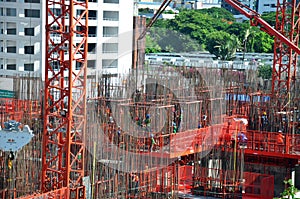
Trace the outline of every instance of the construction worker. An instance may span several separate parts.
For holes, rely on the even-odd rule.
[[[178,129],[177,126],[176,122],[173,121],[172,124],[173,129],[173,133],[176,134]]]
[[[224,136],[224,146],[226,147],[230,147],[231,143],[231,141],[232,137],[228,131],[227,130]]]
[[[139,117],[137,115],[135,118],[135,121],[138,126],[142,126],[142,123]]]
[[[285,136],[283,135],[281,130],[279,130],[277,136],[277,141],[278,149],[280,152],[284,152],[284,140]]]
[[[150,114],[146,114],[146,119],[145,117],[144,124],[145,126],[147,131],[150,132],[151,131],[150,127],[151,125],[151,121]]]
[[[150,148],[150,152],[152,152],[156,144],[156,142],[153,134],[151,134]]]
[[[138,192],[139,186],[139,176],[137,174],[133,174],[133,178],[134,190],[135,190],[134,192],[135,196]]]
[[[139,177],[138,175],[134,173],[130,173],[129,176],[130,176],[130,180],[129,185],[130,185],[128,193],[131,194],[131,190],[133,189],[134,190],[134,194],[135,196],[138,192],[139,182]]]
[[[122,127],[118,126],[117,131],[117,143],[118,147],[121,141],[121,128]]]
[[[265,130],[267,128],[268,124],[268,119],[267,114],[264,110],[262,117],[261,118],[261,122],[262,130]]]
[[[238,133],[238,141],[239,145],[244,147],[248,145],[247,144],[248,139],[244,133],[243,132],[239,132],[241,133]]]

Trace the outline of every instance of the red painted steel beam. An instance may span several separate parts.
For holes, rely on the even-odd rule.
[[[82,1],[68,0],[47,0],[46,5],[46,42],[45,75],[44,104],[45,102],[44,113],[43,148],[42,167],[42,191],[46,192],[65,187],[72,188],[80,186],[84,175],[84,151],[85,145],[84,139],[86,118],[86,73],[88,25],[88,0]],[[78,10],[83,10],[80,14],[74,12],[75,5]]]
[[[290,46],[285,45],[279,40],[275,38],[274,47],[274,56],[272,78],[272,92],[278,100],[278,107],[280,112],[288,102],[289,104],[289,93],[294,81],[296,76],[296,72],[298,56],[299,52],[295,50]],[[299,2],[296,6],[296,0],[289,0],[291,1],[283,0],[281,4],[278,0],[277,2],[276,29],[282,34],[290,41],[296,46],[298,46],[299,40],[299,13],[300,11],[299,6]]]

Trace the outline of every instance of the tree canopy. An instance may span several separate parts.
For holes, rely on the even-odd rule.
[[[161,51],[174,52],[184,52],[206,50],[214,54],[216,53],[220,59],[231,59],[232,50],[234,51],[243,50],[247,52],[269,53],[273,52],[273,45],[274,39],[266,33],[263,32],[256,27],[251,27],[249,21],[241,23],[236,22],[232,14],[228,11],[222,8],[209,8],[211,9],[191,10],[181,10],[174,19],[158,19],[154,25],[150,30],[150,36],[153,42],[159,46],[160,46]],[[267,21],[273,24],[272,18],[267,15],[265,15]],[[234,44],[234,49],[229,50],[228,48]],[[225,56],[221,55],[227,51],[229,54]],[[217,39],[214,44],[212,37]],[[149,37],[147,44],[150,43]],[[218,47],[211,47],[213,46],[220,46]],[[241,48],[242,45],[245,48]],[[156,48],[157,51],[160,48]]]

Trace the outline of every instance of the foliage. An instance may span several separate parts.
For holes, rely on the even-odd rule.
[[[249,22],[238,23],[236,22],[234,23],[233,23],[224,30],[225,31],[230,34],[233,34],[237,36],[240,41],[243,41],[245,37],[246,32],[250,29],[250,25]]]
[[[154,13],[154,10],[149,8],[139,8],[138,10],[139,14],[145,14],[150,13]]]
[[[206,48],[210,53],[215,55],[217,57],[222,60],[233,60],[235,56],[235,54],[240,45],[238,38],[234,35],[230,35],[229,33],[222,31],[218,31],[220,32],[213,32],[209,34],[207,40],[206,44]]]
[[[169,27],[174,30],[181,32],[182,34],[189,35],[194,39],[198,40],[199,44],[204,44],[206,40],[206,37],[208,33],[212,32],[226,28],[229,24],[224,21],[218,20],[217,20],[211,16],[205,13],[203,13],[199,10],[185,10],[176,15],[175,19],[170,20]]]
[[[264,13],[261,15],[262,19],[263,19],[269,24],[274,27],[275,27],[276,23],[276,12],[267,12],[269,13]]]
[[[208,9],[192,10],[183,9],[176,15],[174,19],[158,19],[150,30],[150,35],[154,42],[159,45],[162,51],[175,52],[206,50],[216,53],[218,51],[218,56],[223,59],[230,59],[233,57],[225,55],[227,50],[229,54],[233,54],[241,46],[234,46],[231,53],[228,47],[234,43],[239,45],[243,44],[245,52],[269,53],[273,53],[273,47],[274,39],[266,33],[261,31],[259,28],[250,26],[249,21],[241,23],[237,23],[230,12],[222,8],[212,8]],[[220,42],[221,37],[215,45],[209,36],[213,35],[216,37],[224,34],[224,32],[232,36],[228,42]],[[212,45],[220,48],[212,50]],[[162,30],[153,30],[155,26]],[[267,20],[269,15],[265,14]],[[227,35],[224,40],[228,39]]]
[[[171,31],[167,29],[158,28],[155,28],[151,29],[150,34],[151,38],[155,38],[154,39],[160,47],[162,52],[182,52],[199,51],[203,50],[197,41],[191,38],[187,35],[181,33],[177,31]]]
[[[162,13],[165,14],[174,14],[176,13],[172,10],[166,10]]]
[[[286,187],[284,191],[281,194],[281,196],[284,196],[282,197],[286,196],[290,199],[290,198],[294,199],[297,191],[298,191],[293,184],[291,179],[287,180],[284,180],[284,183]]]
[[[263,65],[259,67],[258,70],[258,76],[263,78],[264,79],[270,79],[272,76],[272,67],[268,65]]]
[[[161,52],[161,48],[153,38],[152,38],[148,35],[146,35],[146,46],[145,53],[154,53]]]
[[[266,33],[261,31],[253,31],[250,37],[251,41],[251,52],[271,53],[273,52],[273,47],[274,39]],[[257,29],[256,27],[255,29]]]
[[[200,13],[208,14],[209,15],[213,18],[216,19],[220,19],[224,21],[226,21],[230,23],[230,22],[234,22],[235,20],[234,15],[233,17],[232,13],[225,9],[221,8],[213,7],[214,8],[204,9],[199,10]]]
[[[157,19],[155,23],[154,22],[153,27],[166,28],[169,26],[169,21],[165,19]],[[150,19],[147,19],[147,25],[150,21]]]

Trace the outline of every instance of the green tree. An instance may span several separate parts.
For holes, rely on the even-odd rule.
[[[145,53],[154,53],[161,52],[161,48],[153,38],[152,38],[148,35],[146,35],[146,46]]]
[[[269,13],[264,13],[261,15],[262,19],[263,19],[270,25],[274,27],[275,27],[276,23],[276,12],[267,12]]]
[[[238,39],[235,35],[230,35],[229,33],[222,31],[217,31],[219,32],[214,32],[209,34],[207,38],[206,47],[206,48],[210,53],[215,55],[217,57],[222,60],[233,60],[235,56],[236,50],[240,47],[240,43]]]
[[[218,8],[209,8],[211,9],[193,10],[184,10],[183,8],[175,18],[170,20],[158,19],[150,30],[152,41],[159,46],[162,51],[177,52],[202,50],[202,49],[215,52],[219,50],[219,57],[223,53],[222,57],[228,59],[232,58],[225,56],[231,54],[230,51],[236,51],[240,46],[236,46],[231,50],[227,47],[237,44],[243,44],[245,52],[272,53],[273,49],[274,39],[266,33],[260,30],[259,28],[250,26],[249,21],[242,23],[236,23],[231,13],[224,9]],[[218,42],[214,44],[220,48],[212,50],[211,44],[213,40],[207,41],[209,35],[214,34],[219,35],[223,35],[226,31],[229,35],[233,35],[231,39],[226,44],[219,41],[222,38],[218,38]],[[161,30],[152,30],[155,28],[161,28]],[[153,48],[156,50],[160,48]],[[149,44],[150,40],[146,43]],[[153,44],[150,49],[155,45]],[[174,31],[171,33],[168,31]]]
[[[253,50],[254,52],[267,53],[271,53],[273,52],[273,48],[274,40],[271,36],[264,32],[260,31],[254,31],[252,36],[253,40]]]
[[[166,52],[182,52],[199,51],[203,50],[197,40],[193,39],[188,35],[183,34],[177,31],[174,31],[162,28],[155,28],[151,29],[150,34],[161,48],[161,51]]]
[[[285,187],[286,187],[282,194],[280,195],[283,197],[287,196],[288,198],[289,199],[294,199],[297,191],[298,191],[293,184],[291,179],[287,180],[284,180]]]
[[[229,26],[231,22],[230,23],[225,19],[223,19],[221,14],[217,14],[221,16],[219,18],[213,17],[206,9],[206,12],[199,10],[185,10],[176,15],[175,19],[170,20],[169,27],[174,30],[181,32],[183,34],[188,35],[192,38],[197,40],[201,44],[205,44],[206,38],[209,33],[217,31],[223,30]],[[221,13],[221,11],[227,13],[227,11],[223,9],[218,9]]]
[[[272,76],[272,67],[268,65],[263,65],[259,67],[258,68],[258,77],[262,77],[264,79],[270,79]]]
[[[224,21],[226,21],[230,23],[231,22],[235,22],[235,19],[232,13],[227,10],[223,8],[220,8],[215,7],[211,8],[205,9],[200,9],[199,12],[202,13],[207,14],[216,19],[220,19]]]
[[[224,31],[225,31],[230,34],[233,34],[237,36],[241,42],[244,40],[246,32],[250,29],[250,25],[249,22],[245,22],[241,23],[235,22],[237,23],[233,23],[227,27]]]

